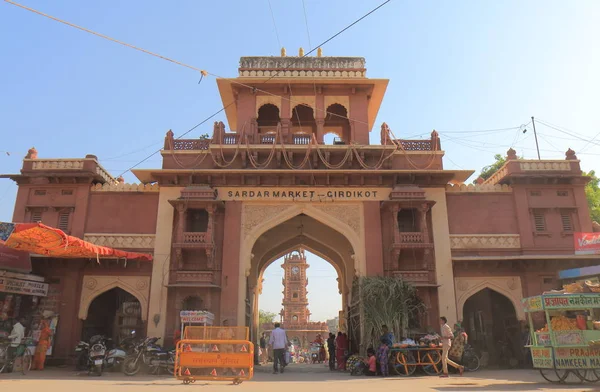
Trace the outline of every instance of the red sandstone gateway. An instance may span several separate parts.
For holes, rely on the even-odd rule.
[[[251,327],[251,340],[257,342],[258,302],[264,271],[273,261],[299,248],[307,250],[330,262],[336,270],[343,304],[339,318],[355,349],[365,348],[355,279],[365,276],[396,276],[414,284],[427,308],[418,321],[423,329],[437,325],[438,316],[445,315],[451,324],[461,319],[474,346],[490,347],[505,339],[504,330],[516,335],[525,316],[520,300],[557,287],[557,271],[595,264],[591,256],[575,254],[574,233],[593,233],[584,187],[589,178],[582,176],[579,160],[571,149],[559,160],[520,160],[512,149],[507,152],[507,163],[490,178],[471,185],[472,170],[445,170],[440,134],[434,131],[424,140],[406,140],[402,124],[388,125],[376,120],[389,80],[367,77],[364,57],[284,57],[241,57],[238,77],[216,80],[227,116],[214,124],[211,138],[176,139],[172,131],[166,133],[160,168],[132,170],[140,184],[125,184],[123,178],[114,178],[92,154],[81,158],[52,158],[52,151],[29,150],[19,174],[4,175],[19,185],[13,220],[19,222],[42,222],[91,243],[130,252],[153,254],[152,263],[113,258],[99,261],[93,258],[32,257],[32,271],[49,285],[48,296],[40,300],[41,309],[60,314],[60,322],[72,328],[57,328],[54,356],[67,359],[79,334],[82,339],[99,327],[116,339],[134,330],[153,336],[170,337],[179,326],[179,313],[184,310],[205,310],[215,314],[215,323]],[[1,293],[0,300],[12,310],[16,301]]]

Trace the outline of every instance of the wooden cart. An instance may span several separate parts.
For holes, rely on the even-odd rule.
[[[416,346],[410,346],[405,348],[392,348],[390,351],[391,370],[397,375],[406,377],[412,375],[419,366],[427,375],[439,375],[442,371],[442,347]]]

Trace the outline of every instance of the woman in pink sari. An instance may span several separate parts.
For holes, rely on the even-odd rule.
[[[346,362],[345,358],[346,354],[346,350],[348,349],[348,342],[346,336],[342,332],[338,332],[338,335],[335,341],[336,353],[336,359],[338,366],[338,370],[346,370]]]

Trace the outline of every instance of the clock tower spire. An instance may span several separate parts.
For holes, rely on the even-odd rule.
[[[309,323],[310,319],[310,312],[308,308],[307,288],[308,282],[306,271],[309,266],[306,261],[305,251],[302,248],[284,256],[284,262],[281,267],[284,269],[283,286],[284,284],[283,313],[283,321],[285,328],[292,328],[296,325],[300,324],[305,325]]]

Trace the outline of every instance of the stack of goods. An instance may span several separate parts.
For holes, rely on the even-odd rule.
[[[413,346],[417,346],[417,343],[412,339],[408,338],[403,340],[399,343],[394,343],[393,346],[395,348],[405,348]]]
[[[593,293],[600,293],[600,283],[593,283],[592,281],[587,280],[585,283],[587,290],[588,290]]]
[[[563,286],[563,288],[565,291],[565,292],[570,294],[577,293],[583,293],[584,291],[584,286],[579,283],[571,283],[573,284],[568,284]]]
[[[574,319],[568,318],[564,316],[556,316],[551,318],[551,326],[553,331],[563,331],[578,330],[577,321]],[[549,331],[547,323],[543,328],[535,332],[547,332]]]
[[[351,371],[363,360],[357,355],[352,355],[347,359],[346,364],[346,369],[347,371]]]
[[[419,344],[421,347],[425,346],[436,347],[440,345],[441,345],[441,336],[437,334],[428,334],[419,340]]]

